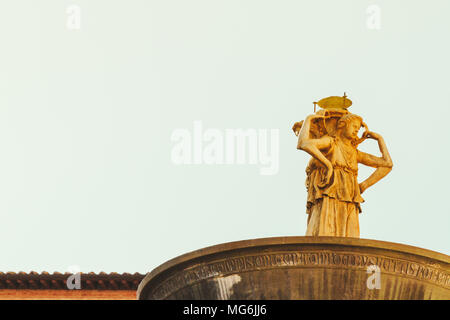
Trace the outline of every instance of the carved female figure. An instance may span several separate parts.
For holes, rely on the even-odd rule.
[[[336,130],[333,135],[327,134],[319,138],[312,138],[310,133],[311,123],[314,119],[322,118],[325,116],[319,112],[306,118],[298,134],[298,143],[297,148],[306,151],[313,157],[308,166],[306,184],[308,192],[307,206],[308,222],[306,236],[328,236],[359,237],[359,221],[358,216],[361,211],[360,203],[365,200],[360,196],[365,190],[387,175],[391,171],[393,164],[382,135],[369,131],[365,132],[363,138],[370,138],[378,141],[379,148],[382,156],[378,157],[362,152],[356,148],[360,140],[357,135],[359,130],[363,124],[362,117],[348,112],[338,120]],[[359,185],[357,180],[358,168],[358,163],[377,168],[375,172]]]

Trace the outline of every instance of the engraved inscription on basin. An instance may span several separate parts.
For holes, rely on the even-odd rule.
[[[228,243],[210,247],[189,253],[169,261],[154,270],[145,277],[138,289],[138,299],[450,299],[450,256],[415,247],[380,241],[352,238],[328,237],[281,237],[250,240]],[[381,285],[380,289],[369,289],[367,285],[368,276],[367,270],[370,265],[378,266],[380,271]]]

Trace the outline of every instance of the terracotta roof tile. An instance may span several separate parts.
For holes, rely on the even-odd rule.
[[[25,289],[33,289],[37,290],[41,289],[60,290],[68,290],[66,282],[71,273],[67,272],[63,274],[59,272],[55,272],[52,274],[45,272],[39,273],[32,271],[30,273],[22,272],[0,272],[0,289],[14,289],[18,290]],[[109,273],[101,272],[98,274],[91,272],[87,273],[81,273],[81,290],[137,290],[138,285],[145,275],[138,273],[131,274],[127,273],[120,274],[115,272]]]

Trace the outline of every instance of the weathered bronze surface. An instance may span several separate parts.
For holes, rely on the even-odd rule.
[[[360,237],[359,215],[362,211],[360,205],[364,200],[361,195],[365,190],[383,178],[392,170],[393,164],[384,140],[380,134],[369,131],[367,126],[360,116],[348,112],[347,108],[353,104],[344,93],[343,97],[332,96],[313,103],[319,105],[322,109],[309,116],[303,121],[294,124],[293,131],[298,137],[297,149],[303,150],[312,156],[306,170],[307,175],[306,184],[308,194],[306,214],[308,214],[306,236],[327,236]],[[381,158],[358,150],[358,145],[369,138],[378,141]],[[358,164],[364,165],[376,168],[372,175],[362,182],[358,184]],[[359,139],[358,134],[361,127],[365,127],[365,131]]]
[[[450,256],[416,247],[389,242],[345,237],[283,237],[248,240],[222,244],[191,252],[171,260],[158,267],[148,274],[139,285],[137,295],[139,299],[314,299],[450,299]],[[370,289],[367,283],[371,275],[368,271],[369,266],[377,266],[380,271],[380,289]]]

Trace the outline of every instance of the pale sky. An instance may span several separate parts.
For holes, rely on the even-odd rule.
[[[384,137],[394,163],[393,171],[384,179],[365,192],[360,219],[361,237],[407,244],[450,254],[450,208],[442,201],[448,198],[450,171],[448,167],[450,102],[448,95],[450,67],[449,21],[450,2],[446,0],[423,1],[351,0],[343,1],[251,0],[137,0],[133,1],[79,0],[66,1],[5,0],[0,3],[0,200],[2,257],[0,271],[68,271],[69,266],[78,265],[82,272],[148,272],[169,259],[190,251],[225,242],[275,236],[303,236],[306,228],[304,172],[310,156],[296,149],[296,138],[291,129],[292,125],[314,111],[312,102],[328,96],[347,94],[353,102],[350,111],[362,116],[370,129]],[[171,159],[173,131],[181,128],[193,133],[195,121],[201,121],[203,128],[225,133],[227,129],[279,130],[278,172],[272,175],[261,175],[259,164],[206,164],[176,165]],[[375,29],[366,8],[375,4],[380,11],[379,29]],[[361,147],[363,151],[379,154],[375,141],[367,141]],[[71,4],[80,10],[79,25],[72,10],[65,12]],[[360,168],[361,179],[368,176],[373,169]]]

